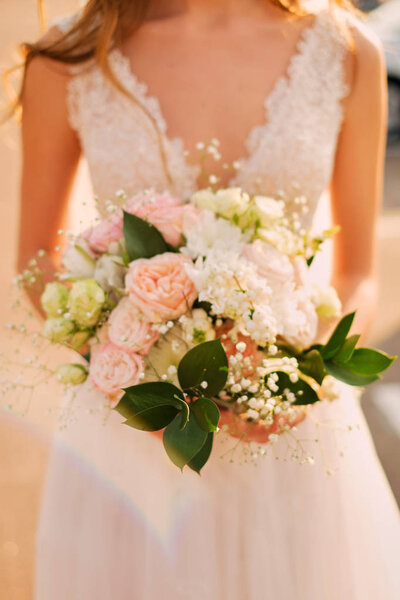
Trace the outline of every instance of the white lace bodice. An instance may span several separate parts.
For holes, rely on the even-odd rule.
[[[231,183],[252,192],[271,194],[283,192],[288,200],[300,194],[307,196],[310,208],[309,217],[311,219],[319,198],[330,182],[338,137],[343,117],[343,107],[341,101],[349,91],[345,79],[343,60],[347,50],[346,37],[332,14],[325,10],[317,14],[312,25],[303,31],[287,71],[277,82],[265,102],[265,123],[251,131],[246,143],[247,156],[239,161],[239,167]],[[146,85],[138,80],[131,68],[129,59],[118,49],[112,49],[109,56],[112,69],[122,84],[136,99],[137,104],[107,81],[98,66],[92,65],[72,67],[67,94],[70,123],[77,132],[88,163],[95,192],[100,197],[100,203],[122,188],[129,194],[144,188],[169,189],[183,197],[189,196],[195,189],[200,168],[187,162],[183,141],[179,138],[169,139],[166,124],[157,99],[148,95]],[[74,20],[74,15],[57,21],[56,25],[65,32]]]

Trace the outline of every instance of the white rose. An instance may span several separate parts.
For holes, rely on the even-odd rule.
[[[332,286],[324,287],[326,288],[321,287],[316,284],[313,284],[313,293],[312,297],[318,316],[322,319],[340,318],[342,311],[342,304],[336,290]]]
[[[216,205],[215,196],[211,189],[205,189],[195,192],[191,198],[191,203],[195,205],[198,208],[202,210],[208,210],[212,212],[216,212]]]
[[[269,197],[261,196],[255,196],[254,200],[254,204],[253,211],[257,216],[260,222],[263,227],[267,227],[271,222],[279,219],[284,216],[284,205],[283,201],[279,201]]]
[[[303,242],[301,237],[286,227],[276,224],[272,226],[266,227],[262,227],[257,230],[257,238],[269,243],[279,251],[289,256],[295,257],[298,254],[304,251]]]
[[[62,264],[68,273],[64,277],[75,278],[88,278],[92,277],[95,270],[96,263],[94,254],[89,247],[86,241],[82,238],[77,238],[68,245],[62,259]]]
[[[120,259],[114,256],[104,255],[97,260],[93,278],[100,284],[102,288],[108,291],[114,288],[123,288],[124,284],[124,277],[126,269],[120,264]]]
[[[216,212],[227,219],[232,219],[235,215],[240,216],[248,209],[250,200],[248,194],[244,193],[239,186],[235,188],[231,188],[218,190],[215,196],[216,208]]]

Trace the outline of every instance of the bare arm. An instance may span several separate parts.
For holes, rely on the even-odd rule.
[[[334,242],[334,260],[333,283],[337,289],[342,300],[345,313],[357,309],[354,331],[365,333],[373,318],[377,300],[376,251],[376,224],[382,198],[387,115],[386,76],[382,52],[379,44],[361,26],[352,32],[354,37],[355,47],[353,84],[351,93],[346,103],[346,114],[338,145],[331,190],[333,220],[341,229]]]
[[[80,156],[80,148],[78,138],[69,125],[66,102],[66,92],[67,74],[65,66],[56,64],[48,59],[37,56],[28,67],[23,100],[22,141],[23,154],[18,261],[18,271],[23,270],[31,258],[41,249],[47,250],[54,266],[55,260],[54,248],[58,229],[63,225],[68,199]],[[47,262],[45,267],[51,276],[52,265]],[[37,306],[37,301],[32,299]]]

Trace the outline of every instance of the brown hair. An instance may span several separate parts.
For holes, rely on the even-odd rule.
[[[75,64],[84,62],[93,58],[108,79],[114,83],[123,93],[128,94],[114,74],[108,62],[108,54],[111,47],[133,33],[144,21],[148,16],[152,0],[88,0],[85,6],[70,30],[58,37],[56,41],[46,41],[46,37],[34,43],[24,43],[21,47],[24,57],[24,70],[22,86],[14,105],[13,112],[21,105],[26,71],[33,58],[40,55],[67,64]],[[308,13],[302,8],[299,0],[266,0],[280,8],[297,16],[304,16]],[[354,9],[350,0],[330,0],[331,4],[350,10]],[[38,0],[39,14],[44,29],[45,22],[43,0]]]

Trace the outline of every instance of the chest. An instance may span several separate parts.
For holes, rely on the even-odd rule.
[[[265,101],[271,93],[278,79],[287,72],[288,65],[296,49],[301,29],[305,23],[290,24],[290,30],[287,25],[258,30],[251,35],[243,32],[234,34],[207,34],[191,36],[174,34],[148,35],[145,30],[132,37],[124,46],[122,50],[137,78],[147,84],[148,94],[157,98],[171,138],[178,137],[182,139],[187,150],[194,156],[197,141],[218,138],[224,162],[231,163],[244,154],[246,142],[251,130],[265,122]]]
[[[130,193],[150,187],[161,190],[169,188],[185,199],[204,181],[199,176],[199,156],[195,149],[196,143],[216,137],[220,142],[221,160],[206,169],[220,177],[218,186],[239,185],[251,193],[274,194],[282,190],[288,199],[303,194],[314,204],[329,183],[343,112],[342,100],[348,92],[343,66],[346,50],[339,32],[325,16],[320,17],[289,42],[276,36],[275,44],[282,49],[276,61],[272,55],[273,44],[251,44],[248,39],[233,44],[219,40],[208,43],[197,38],[192,44],[183,46],[184,41],[159,37],[157,44],[147,45],[114,49],[109,55],[110,67],[131,97],[122,94],[96,67],[78,72],[70,81],[68,95],[70,122],[78,132],[91,172],[95,191],[101,197],[109,197],[122,188]],[[239,162],[238,171],[224,170],[223,164]]]

